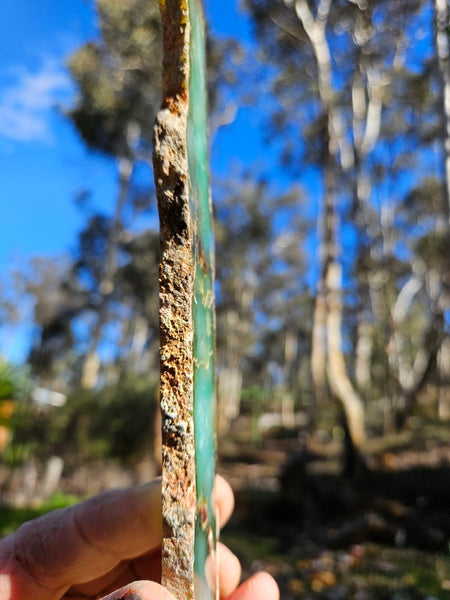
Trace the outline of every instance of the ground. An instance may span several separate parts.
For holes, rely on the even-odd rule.
[[[367,443],[364,451],[369,470],[350,479],[341,475],[340,445],[332,441],[324,443],[281,435],[281,431],[262,440],[258,449],[229,441],[221,449],[220,470],[230,481],[237,493],[236,515],[221,536],[240,557],[248,573],[261,568],[273,573],[281,586],[283,600],[301,599],[413,600],[450,599],[450,425],[422,420],[407,431],[387,437],[374,437]]]
[[[450,600],[450,423],[441,423],[423,418],[412,420],[407,430],[389,436],[371,435],[363,451],[369,469],[352,477],[342,477],[342,443],[331,435],[308,436],[301,430],[274,429],[258,439],[250,439],[250,417],[242,417],[219,445],[218,470],[231,482],[236,494],[236,508],[234,516],[222,533],[222,538],[241,559],[245,575],[263,568],[273,574],[280,584],[282,600],[304,599],[327,600]],[[72,473],[60,483],[62,491],[42,506],[16,508],[5,505],[0,512],[0,535],[10,534],[21,522],[48,510],[74,501],[73,493],[80,495],[83,482],[105,482],[97,476],[91,476],[99,467],[83,465],[82,471]],[[146,468],[132,472],[121,470],[114,464],[108,470],[102,465],[102,473],[111,479],[111,485],[126,485],[138,479],[148,479],[152,472],[146,459]],[[85,492],[95,493],[98,489],[92,488]]]

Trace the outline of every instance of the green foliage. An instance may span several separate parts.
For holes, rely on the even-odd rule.
[[[20,508],[9,506],[3,506],[0,512],[0,537],[4,537],[16,531],[20,525],[27,521],[40,517],[50,511],[73,505],[81,499],[76,496],[57,492],[47,501],[38,507],[34,508]]]
[[[242,389],[241,398],[241,408],[242,412],[250,412],[257,411],[261,412],[269,407],[272,396],[272,392],[265,388],[254,383],[252,386]]]
[[[28,396],[31,390],[31,384],[30,373],[28,367],[20,367],[12,364],[0,359],[0,399],[12,399],[17,400],[25,398]]]
[[[372,326],[371,382],[364,391],[366,401],[397,396],[401,391],[397,363],[412,369],[419,350],[434,348],[429,339],[441,340],[448,293],[448,230],[441,229],[447,203],[442,168],[442,105],[432,40],[431,4],[421,0],[374,3],[334,0],[326,27],[326,37],[332,56],[332,100],[342,119],[343,137],[354,156],[364,129],[375,134],[373,142],[336,180],[339,257],[344,267],[343,330],[346,363],[350,374],[355,373],[359,320]],[[210,41],[208,87],[214,103],[227,98],[229,106],[220,106],[227,122],[228,109],[257,97],[255,117],[267,145],[267,155],[227,173],[227,181],[215,182],[217,339],[219,399],[229,406],[235,401],[245,413],[276,409],[273,390],[290,391],[298,405],[311,396],[311,335],[320,236],[314,230],[324,184],[324,153],[328,136],[327,115],[320,98],[317,65],[308,32],[296,14],[294,3],[280,0],[244,0],[254,34],[252,53],[238,55],[239,41]],[[133,163],[129,187],[106,215],[88,213],[70,264],[34,264],[29,289],[35,300],[35,323],[39,329],[32,354],[33,368],[49,385],[62,379],[71,389],[80,380],[86,349],[96,351],[101,363],[99,378],[130,372],[137,363],[157,378],[158,231],[147,228],[153,221],[154,200],[149,172],[140,171],[151,150],[153,115],[160,102],[160,28],[157,2],[98,0],[99,38],[75,52],[69,65],[80,94],[70,115],[87,146]],[[69,447],[64,435],[76,437],[69,452],[82,456],[124,455],[136,442],[122,431],[134,427],[126,402],[110,387],[99,392],[70,392],[68,406],[40,414],[27,406],[28,414],[17,413],[19,430],[34,430],[41,449]],[[415,294],[401,323],[392,322],[392,312],[402,290],[417,273],[423,278],[421,289]],[[365,122],[367,108],[372,100],[380,100],[381,122]],[[398,360],[392,361],[393,335],[401,336]],[[291,360],[286,359],[287,332],[295,338]],[[309,0],[305,3],[316,17],[320,2]],[[364,187],[368,194],[362,206],[354,196]],[[145,199],[145,212],[136,212],[136,199]],[[415,46],[417,31],[423,32],[420,53]],[[21,436],[22,451],[27,451],[28,437]],[[277,155],[288,169],[273,165]],[[105,434],[100,420],[111,419]],[[106,359],[101,350],[106,347],[112,351]]]
[[[89,42],[74,54],[69,63],[69,68],[79,88],[79,98],[77,104],[68,114],[89,147],[115,156],[132,157],[140,140],[145,139],[148,151],[156,109],[159,105],[161,73],[160,57],[161,29],[158,3],[139,0],[124,3],[110,0],[98,0],[97,5],[102,36],[100,42]]]
[[[450,239],[446,232],[429,232],[416,240],[415,249],[418,255],[422,257],[427,264],[441,269],[446,279],[448,276],[449,264],[444,257],[450,257]]]
[[[130,459],[146,451],[152,437],[152,426],[157,404],[156,382],[128,376],[116,386],[104,388],[95,395],[94,402],[96,416],[95,423],[91,423],[90,429],[91,439],[103,440],[106,450],[106,455],[113,458]]]
[[[414,187],[406,196],[403,203],[406,216],[413,222],[419,219],[429,218],[439,213],[442,209],[445,202],[443,182],[435,177],[425,177],[418,186]]]
[[[156,382],[146,377],[129,375],[113,386],[106,386],[94,391],[79,389],[69,396],[66,406],[42,410],[30,405],[21,404],[19,411],[14,416],[14,446],[20,448],[32,444],[35,455],[42,460],[54,454],[64,457],[69,465],[92,459],[113,459],[125,462],[132,461],[148,451],[156,405]]]
[[[114,0],[97,0],[97,6],[101,36],[100,41],[86,43],[70,59],[69,68],[79,90],[78,100],[68,115],[83,139],[89,147],[113,156],[135,158],[150,155],[154,121],[161,97],[161,68],[162,36],[158,1],[132,0],[125,2]],[[237,42],[208,43],[209,79],[208,93],[211,107],[217,103],[218,87],[226,79],[230,80],[232,76],[230,69],[227,73],[220,68],[225,56],[233,56],[237,51]]]
[[[2,454],[2,462],[11,469],[14,469],[21,465],[31,456],[36,452],[37,444],[34,442],[25,443],[27,442],[17,442],[13,434],[12,438]]]

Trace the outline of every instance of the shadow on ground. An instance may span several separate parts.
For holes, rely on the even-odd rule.
[[[223,536],[241,559],[248,573],[263,568],[270,571],[280,583],[283,600],[294,598],[415,600],[450,599],[450,465],[398,467],[400,463],[371,470],[352,479],[342,477],[337,469],[325,469],[323,460],[305,452],[294,453],[278,474],[278,487],[271,483],[268,489],[249,476],[236,495],[236,515]],[[248,466],[255,457],[240,457]]]

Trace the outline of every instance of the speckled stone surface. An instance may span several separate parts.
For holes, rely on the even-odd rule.
[[[201,0],[160,0],[164,38],[163,101],[155,125],[154,150],[154,170],[161,230],[160,307],[161,399],[163,456],[162,495],[163,530],[162,569],[163,584],[179,599],[208,600],[213,597],[205,572],[207,557],[215,555],[216,531],[211,498],[215,467],[214,304],[213,289],[214,257],[209,186],[204,27]]]

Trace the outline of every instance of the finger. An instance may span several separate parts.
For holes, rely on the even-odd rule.
[[[222,598],[230,595],[237,587],[241,578],[241,566],[237,557],[223,544],[219,543],[218,548],[218,565],[219,575],[218,579],[219,583],[219,594]]]
[[[158,550],[139,557],[133,560],[132,565],[135,572],[140,579],[148,579],[152,581],[161,582],[161,570],[162,566],[161,561],[161,551],[159,548]]]
[[[122,562],[106,574],[91,581],[86,583],[77,584],[71,587],[67,594],[68,598],[85,598],[92,598],[109,593],[137,579],[136,573],[130,571],[130,566],[128,562]]]
[[[254,575],[248,579],[235,590],[232,594],[227,597],[227,600],[279,600],[280,595],[278,586],[272,576],[265,572],[261,572]]]
[[[139,581],[132,583],[125,586],[104,597],[102,600],[175,600],[173,595],[166,589],[157,583],[149,581]]]
[[[73,584],[86,582],[105,574],[122,560],[135,557],[158,547],[161,542],[161,525],[160,484],[158,480],[147,485],[123,490],[115,490],[101,494],[78,505],[51,513],[24,525],[14,534],[0,543],[0,573],[9,576],[15,600],[41,599],[45,600],[56,597],[56,592],[64,592]]]
[[[218,514],[219,526],[223,527],[230,517],[234,508],[234,495],[230,486],[226,480],[218,474],[215,479],[214,490],[214,496]]]

